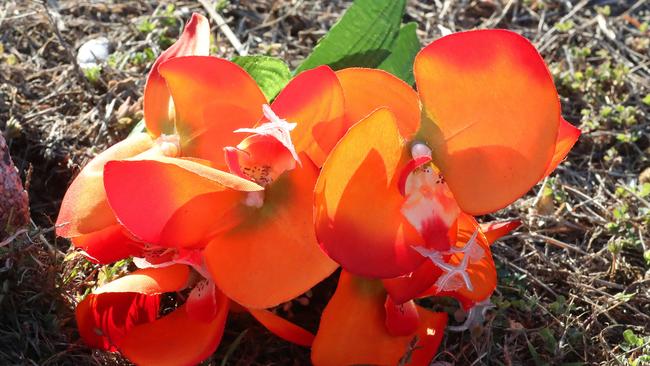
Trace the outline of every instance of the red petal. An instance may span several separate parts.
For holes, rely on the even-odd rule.
[[[391,298],[396,304],[401,304],[413,299],[420,297],[425,293],[425,291],[431,288],[442,273],[442,270],[429,260],[427,260],[414,271],[411,274],[395,278],[382,280],[383,284]]]
[[[517,219],[513,220],[499,222],[492,222],[488,223],[480,224],[481,230],[485,235],[487,241],[490,245],[503,236],[507,235],[507,234],[521,226],[521,220]]]
[[[203,248],[209,239],[232,228],[245,219],[245,213],[241,208],[242,203],[245,199],[247,193],[234,190],[227,190],[203,194],[192,198],[176,210],[165,224],[160,235],[159,245],[164,247],[181,248]]]
[[[88,294],[76,309],[76,320],[80,335],[84,342],[91,347],[111,351],[116,351],[123,338],[134,326],[154,321],[158,313],[160,296],[149,296],[136,293],[109,293],[100,296],[93,294]]]
[[[462,211],[472,214],[485,214],[504,207],[523,195],[541,179],[552,157],[560,123],[560,102],[552,78],[541,57],[530,42],[516,33],[503,30],[479,30],[452,34],[438,39],[422,50],[415,59],[414,70],[420,95],[425,111],[421,136],[427,140],[434,153],[433,161],[441,170]]]
[[[245,191],[262,189],[258,185],[242,178],[217,170],[193,161],[171,158],[161,158],[157,160],[112,161],[105,166],[104,181],[109,202],[117,218],[134,236],[146,242],[156,244],[161,243],[161,234],[165,226],[176,212],[198,196],[222,193],[229,199],[224,200],[225,208],[218,213],[227,212],[232,206],[232,194],[227,188]],[[196,224],[204,233],[205,227],[202,222]],[[181,243],[181,246],[189,246],[194,243],[190,242],[186,244]],[[201,205],[193,204],[192,208],[201,208]],[[211,200],[211,205],[216,202]]]
[[[262,309],[257,310],[255,309],[249,309],[250,314],[254,317],[271,332],[284,340],[306,347],[311,347],[315,336],[311,333],[302,328],[279,316],[268,310]]]
[[[87,344],[97,348],[114,351],[119,347],[122,340],[134,326],[154,321],[158,314],[159,300],[159,294],[164,292],[181,290],[185,286],[189,277],[189,268],[181,264],[164,268],[140,270],[102,286],[82,300],[75,311],[80,334]]]
[[[133,256],[138,256],[142,254],[142,244],[134,240],[130,236],[121,225],[116,224],[92,233],[71,238],[73,245],[77,248],[81,249],[86,257],[94,263],[105,264],[110,263]]]
[[[218,291],[215,286],[214,283],[208,280],[202,280],[195,285],[188,298],[186,304],[186,310],[190,319],[205,322],[210,322],[217,314],[217,295]]]
[[[418,328],[420,322],[417,308],[415,304],[412,300],[401,304],[396,304],[392,301],[390,296],[387,295],[385,305],[386,317],[386,321],[385,321],[388,334],[392,336],[407,336],[413,334]]]
[[[451,296],[459,300],[466,309],[477,303],[489,298],[495,290],[497,281],[496,269],[487,239],[480,231],[476,239],[484,253],[480,260],[470,262],[467,267],[467,272],[473,285],[471,290],[464,286],[452,291],[442,291],[434,285],[419,296]],[[465,214],[460,214],[458,221],[458,230],[456,247],[460,247],[464,246],[479,227],[477,222],[472,216]],[[449,257],[446,262],[455,266],[460,265],[463,255],[456,253]],[[435,267],[438,272],[442,274],[439,268]]]
[[[208,21],[205,17],[195,12],[178,40],[157,58],[148,76],[144,91],[144,114],[146,126],[148,131],[156,137],[162,133],[171,134],[174,132],[174,127],[173,122],[169,117],[170,94],[167,88],[165,81],[160,74],[158,70],[158,66],[165,61],[174,57],[195,55],[198,56],[206,56],[209,54],[210,38],[210,29]]]

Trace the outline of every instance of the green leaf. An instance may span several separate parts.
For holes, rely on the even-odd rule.
[[[146,120],[142,119],[135,125],[129,134],[129,137],[133,135],[147,131],[145,121]]]
[[[552,330],[548,328],[542,328],[539,332],[539,334],[544,341],[545,343],[546,348],[549,353],[553,354],[557,351],[558,343],[554,335]]]
[[[626,329],[623,333],[623,337],[625,341],[625,342],[632,346],[638,347],[643,345],[643,339],[639,337],[630,329]]]
[[[400,26],[405,9],[405,0],[356,0],[343,16],[319,42],[315,49],[297,69],[295,74],[323,65],[330,65],[334,70],[349,67],[367,67],[374,68],[381,64],[390,54],[392,44],[400,29]]]
[[[269,56],[256,55],[252,56],[239,56],[234,58],[233,62],[237,64],[247,71],[250,76],[255,80],[266,97],[270,102],[281,91],[290,80],[292,76],[288,66],[282,60]]]
[[[413,65],[415,58],[421,47],[420,42],[416,33],[417,27],[417,23],[412,22],[402,26],[391,48],[391,54],[379,64],[378,68],[389,72],[411,85],[415,83],[413,72]]]

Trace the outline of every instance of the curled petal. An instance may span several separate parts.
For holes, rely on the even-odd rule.
[[[577,141],[581,134],[581,131],[562,118],[561,119],[554,154],[552,159],[544,175],[547,176],[551,174],[567,155]]]
[[[57,235],[69,238],[92,233],[117,224],[115,217],[107,201],[103,180],[103,172],[105,164],[110,161],[130,158],[144,152],[153,146],[153,140],[147,134],[141,133],[128,138],[120,142],[98,155],[86,165],[67,190],[61,205],[57,221]]]
[[[324,165],[315,188],[315,218],[317,238],[324,251],[344,268],[352,273],[369,277],[388,278],[395,277],[413,270],[425,260],[411,247],[422,245],[423,240],[400,211],[405,198],[400,194],[398,183],[401,167],[405,165],[408,157],[393,114],[388,109],[379,109],[351,128],[335,148]]]
[[[216,289],[216,297],[214,315],[210,321],[206,321],[190,316],[186,305],[155,321],[133,327],[124,338],[119,347],[122,354],[135,363],[143,365],[167,365],[171,366],[184,365],[196,365],[211,355],[217,347],[222,337],[228,310],[228,299]]]
[[[291,134],[297,153],[305,152],[315,164],[320,168],[331,150],[344,133],[344,103],[343,92],[335,73],[328,66],[321,66],[314,69],[302,72],[288,83],[284,89],[273,102],[272,108],[279,117],[289,122],[298,124]]]
[[[161,234],[165,226],[178,210],[183,207],[187,208],[202,209],[200,204],[192,204],[191,200],[199,196],[206,198],[213,205],[215,201],[205,194],[224,193],[224,206],[210,205],[219,209],[217,212],[222,214],[232,207],[232,194],[228,188],[238,191],[253,191],[263,189],[257,184],[225,172],[220,171],[195,161],[162,157],[157,160],[112,161],[105,166],[104,181],[110,205],[119,221],[136,237],[146,242],[157,244],[162,243]],[[201,233],[207,230],[203,222],[198,222]],[[180,246],[190,246],[195,243],[190,242]],[[190,217],[197,217],[196,214],[189,213]],[[183,223],[189,222],[181,218]]]
[[[162,133],[170,134],[174,132],[174,128],[173,121],[169,118],[170,102],[170,94],[167,88],[165,81],[158,71],[158,66],[165,61],[174,57],[195,55],[198,56],[205,56],[209,55],[210,31],[208,20],[203,16],[195,12],[178,40],[157,58],[148,76],[144,91],[144,114],[146,126],[148,131],[155,136],[159,136]]]
[[[269,310],[261,309],[249,309],[250,314],[254,317],[271,332],[283,339],[298,345],[306,347],[310,347],[313,343],[314,335],[306,330],[275,314]]]
[[[416,56],[414,70],[419,92],[424,108],[421,137],[427,141],[434,152],[433,161],[439,167],[462,210],[475,215],[489,213],[504,207],[523,195],[542,178],[553,155],[560,122],[560,103],[552,78],[541,57],[530,42],[516,33],[504,30],[478,30],[452,34],[434,41]]]
[[[386,71],[376,69],[356,68],[348,68],[335,72],[342,86],[345,98],[345,109],[346,129],[363,119],[378,108],[385,107],[395,114],[400,134],[407,139],[412,137],[418,130],[420,123],[420,106],[419,97],[412,87]]]
[[[136,293],[129,292],[125,293],[109,293],[99,296],[92,294],[87,295],[79,304],[76,309],[76,318],[78,330],[83,341],[91,347],[109,351],[117,351],[119,345],[125,336],[134,326],[151,322],[155,320],[159,311],[160,295],[150,296]]]
[[[305,292],[332,273],[337,267],[336,263],[329,259],[318,247],[313,228],[312,213],[313,207],[312,194],[318,171],[309,159],[303,159],[303,167],[299,167],[282,175],[265,189],[260,206],[249,207],[248,215],[242,223],[213,239],[207,246],[204,252],[206,264],[216,284],[226,295],[242,305],[256,309],[272,307],[289,300]]]
[[[402,336],[393,336],[389,334],[385,322],[386,311],[384,305],[386,294],[379,281],[368,280],[353,276],[343,270],[336,292],[323,312],[318,332],[312,347],[312,362],[316,366],[364,364],[383,365],[397,365],[402,359],[406,365],[429,365],[441,342],[448,316],[444,313],[435,313],[417,306],[419,325],[411,334]]]
[[[489,244],[492,245],[495,241],[521,226],[521,220],[516,219],[514,220],[505,221],[499,222],[493,222],[481,224],[480,225],[481,230],[484,234]]]
[[[121,344],[125,336],[136,326],[154,321],[158,314],[160,299],[158,295],[165,292],[180,290],[186,286],[189,276],[189,270],[187,266],[177,265],[164,268],[140,270],[102,286],[84,298],[77,307],[76,312],[77,323],[81,337],[90,346],[106,350],[115,351]]]

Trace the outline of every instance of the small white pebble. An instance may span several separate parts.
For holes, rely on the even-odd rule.
[[[105,37],[100,37],[98,38],[92,39],[82,44],[78,51],[77,58],[77,62],[81,68],[85,69],[94,67],[106,61],[110,53],[110,41]]]

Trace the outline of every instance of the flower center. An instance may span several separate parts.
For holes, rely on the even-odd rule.
[[[415,142],[411,148],[412,160],[404,167],[400,181],[400,191],[405,195],[405,201],[400,211],[412,225],[418,230],[425,242],[426,247],[444,251],[449,249],[454,239],[449,235],[449,231],[460,212],[459,208],[452,194],[439,171],[431,162],[432,152],[428,146],[421,142]]]
[[[264,187],[268,186],[279,176],[285,172],[294,169],[297,163],[302,164],[291,139],[290,132],[296,127],[296,123],[291,123],[277,116],[270,106],[264,104],[262,108],[264,116],[268,122],[262,123],[254,128],[244,128],[235,130],[234,133],[247,133],[252,134],[244,139],[235,147],[229,146],[224,148],[225,160],[231,173],[254,182]],[[264,202],[264,191],[248,193],[244,201],[245,206],[258,208],[262,207]]]

